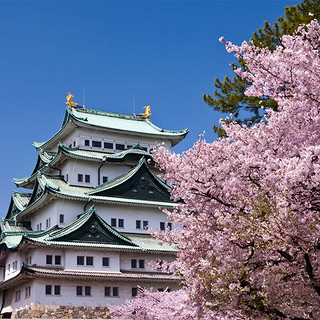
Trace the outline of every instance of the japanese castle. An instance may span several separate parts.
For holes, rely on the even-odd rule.
[[[150,121],[150,107],[146,107],[146,112],[137,116],[95,110],[78,106],[72,100],[73,96],[69,94],[63,123],[58,132],[45,142],[33,144],[39,155],[34,169],[28,178],[14,179],[15,186],[31,190],[28,192],[13,191],[8,212],[0,224],[0,266],[3,271],[0,276],[1,314],[3,318],[51,318],[107,318],[107,305],[118,305],[135,296],[139,286],[159,290],[178,288],[175,276],[150,267],[148,261],[174,261],[176,252],[174,247],[166,243],[162,244],[148,234],[147,228],[158,231],[173,227],[161,209],[173,208],[177,205],[170,198],[170,186],[159,176],[150,149],[159,143],[169,149],[181,141],[189,130],[171,131],[159,128]]]

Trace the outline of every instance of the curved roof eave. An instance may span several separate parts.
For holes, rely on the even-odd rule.
[[[37,150],[41,149],[49,149],[57,144],[57,141],[60,141],[68,132],[73,130],[76,127],[97,128],[103,131],[114,132],[119,132],[129,134],[131,135],[144,136],[155,138],[170,140],[173,146],[185,138],[189,131],[188,129],[178,131],[168,130],[162,129],[153,124],[149,119],[134,119],[133,116],[116,114],[115,113],[99,111],[91,109],[86,109],[88,114],[93,113],[97,115],[104,115],[109,117],[113,117],[126,119],[133,120],[142,121],[148,124],[151,128],[155,130],[154,134],[150,132],[137,131],[133,129],[109,128],[105,126],[101,126],[93,123],[89,123],[88,118],[80,117],[74,114],[73,108],[67,107],[65,115],[62,126],[58,132],[48,140],[45,142],[34,142],[33,145]],[[73,124],[73,128],[67,124]],[[79,110],[74,112],[85,112]]]
[[[103,131],[111,132],[116,133],[123,133],[138,136],[145,136],[155,138],[168,140],[172,141],[176,141],[177,140],[176,144],[185,138],[189,131],[188,129],[181,131],[181,133],[174,135],[175,134],[166,133],[163,131],[164,133],[155,134],[136,131],[127,130],[114,128],[107,128],[102,126],[94,125],[80,121],[75,120],[76,124],[80,127],[89,128],[95,127],[93,128],[98,128]],[[174,143],[173,146],[175,145]]]
[[[43,149],[49,149],[56,145],[58,141],[62,140],[66,134],[67,134],[73,131],[77,126],[74,122],[73,118],[67,110],[66,113],[65,119],[62,126],[57,133],[52,136],[51,138],[44,142],[34,142],[33,145],[36,149],[36,150]]]

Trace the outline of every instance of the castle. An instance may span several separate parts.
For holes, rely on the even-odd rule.
[[[13,191],[8,212],[0,224],[0,267],[3,271],[0,276],[1,314],[3,318],[25,318],[54,316],[60,318],[85,317],[89,318],[106,317],[106,305],[123,304],[126,299],[131,299],[138,293],[138,286],[161,290],[178,288],[175,276],[149,267],[148,261],[175,260],[176,249],[168,243],[160,244],[147,233],[147,228],[158,231],[173,227],[161,209],[177,206],[170,198],[170,186],[159,177],[150,149],[160,142],[169,150],[185,137],[189,130],[171,131],[158,128],[150,120],[150,108],[139,116],[100,111],[77,106],[70,98],[60,130],[46,142],[34,143],[38,158],[34,169],[29,177],[13,180],[17,187],[30,189],[30,193]]]

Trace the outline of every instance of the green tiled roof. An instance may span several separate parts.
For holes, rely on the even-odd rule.
[[[131,240],[125,237],[109,225],[97,214],[94,206],[92,206],[75,220],[75,221],[68,226],[62,229],[60,229],[49,234],[49,236],[45,239],[48,241],[57,241],[65,239],[69,239],[71,236],[71,240],[74,241],[74,237],[75,231],[78,231],[84,228],[87,232],[94,224],[94,230],[101,233],[101,234],[105,233],[106,235],[110,234],[113,244],[117,244],[126,245],[131,246],[129,245],[134,245]],[[103,242],[102,240],[98,242]]]
[[[108,153],[93,151],[84,150],[76,148],[69,148],[59,143],[59,148],[58,153],[63,152],[68,155],[77,158],[91,159],[100,161],[113,162],[121,161],[125,159],[127,157],[132,155],[143,156],[150,158],[154,160],[153,156],[149,153],[148,152],[138,148],[132,148],[119,152],[110,154]]]
[[[11,218],[15,216],[20,212],[26,208],[29,202],[32,195],[31,193],[25,193],[14,191],[13,190],[11,197],[11,199],[8,211],[6,215],[7,220],[8,219]]]
[[[4,220],[0,222],[1,235],[0,246],[1,250],[8,249],[16,249],[21,243],[23,239],[36,243],[47,245],[74,247],[99,248],[117,250],[159,251],[163,252],[174,253],[177,251],[168,243],[159,244],[159,241],[153,238],[149,235],[125,234],[120,233],[105,222],[96,212],[94,207],[92,207],[82,214],[72,223],[64,228],[53,227],[44,231],[33,231],[28,227],[20,223],[15,223],[11,221]],[[80,235],[94,227],[91,226],[95,224],[95,230],[98,230],[99,234],[103,236],[103,234],[111,236],[112,241],[104,241],[104,238],[99,236],[95,242],[93,238],[85,238]]]
[[[38,149],[44,147],[51,142],[56,141],[56,143],[61,140],[65,133],[70,132],[71,128],[67,128],[70,123],[74,123],[73,128],[76,126],[92,127],[98,129],[114,132],[119,132],[136,135],[144,135],[156,138],[171,140],[173,145],[175,145],[185,137],[189,131],[187,129],[178,131],[162,129],[156,126],[148,119],[144,119],[139,116],[135,117],[132,115],[128,115],[117,113],[101,111],[79,107],[77,108],[67,107],[63,123],[61,129],[51,138],[45,142],[34,142],[33,145]]]
[[[134,176],[143,166],[145,170],[147,170],[150,175],[166,190],[169,191],[170,187],[167,185],[160,179],[149,170],[148,166],[144,157],[143,157],[139,160],[138,164],[128,171],[119,176],[112,180],[106,182],[96,187],[95,187],[93,191],[88,192],[88,194],[93,195],[99,193],[97,192],[105,191],[109,189],[111,189],[124,183]]]
[[[123,233],[123,235],[124,235],[141,248],[146,251],[157,251],[174,252],[172,253],[177,252],[177,251],[174,246],[168,243],[164,242],[162,242],[154,238],[150,235],[146,234],[146,235],[130,233]]]
[[[0,283],[0,287],[1,289],[13,287],[14,285],[19,286],[23,279],[27,279],[36,275],[54,278],[81,279],[87,279],[101,281],[124,281],[155,282],[170,283],[179,281],[179,277],[173,274],[158,272],[135,272],[124,270],[120,270],[120,272],[93,271],[70,270],[59,267],[48,267],[32,265],[23,265],[20,272],[14,277]]]
[[[63,180],[61,176],[58,176],[42,174],[38,177],[39,183],[40,181],[41,186],[46,186],[49,190],[55,194],[64,196],[72,198],[78,198],[86,200],[90,199],[92,200],[114,202],[118,203],[119,202],[125,204],[125,203],[130,204],[142,204],[156,206],[167,206],[172,207],[176,204],[170,203],[153,201],[130,199],[120,198],[114,197],[96,196],[88,193],[93,190],[93,188],[74,186],[69,185]]]
[[[17,248],[21,242],[23,238],[23,235],[21,234],[9,234],[11,235],[7,235],[1,240],[0,244],[0,248],[5,245],[7,248],[12,250]]]
[[[133,148],[123,151],[112,154],[108,154],[103,152],[81,150],[77,148],[70,148],[65,146],[59,142],[58,147],[58,152],[54,152],[42,150],[39,150],[39,154],[37,163],[32,173],[29,177],[19,179],[15,178],[13,180],[17,187],[32,188],[34,184],[38,171],[47,173],[51,165],[55,166],[56,162],[61,161],[61,157],[68,157],[78,159],[108,162],[112,163],[116,162],[120,162],[125,160],[131,157],[144,157],[154,160],[153,156],[149,153],[141,149],[137,148]]]
[[[168,137],[185,135],[189,132],[187,129],[178,131],[172,130],[167,130],[160,128],[156,126],[148,119],[144,119],[138,116],[136,118],[132,115],[110,112],[101,111],[87,108],[84,111],[84,108],[70,108],[66,111],[72,116],[81,122],[95,126],[102,127],[115,130],[116,131],[126,131],[145,134],[158,135],[162,136],[167,135]]]
[[[24,193],[16,191],[13,191],[12,196],[12,198],[16,206],[21,210],[25,209],[25,208],[28,204],[29,201],[31,197],[31,194],[29,193]]]

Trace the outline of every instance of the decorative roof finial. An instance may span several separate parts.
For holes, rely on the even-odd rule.
[[[78,104],[72,101],[73,98],[75,98],[71,93],[67,92],[68,96],[66,98],[67,102],[64,103],[72,107],[78,107]]]
[[[145,109],[145,113],[140,113],[140,116],[143,118],[149,118],[151,115],[151,106],[145,106],[144,109]]]

